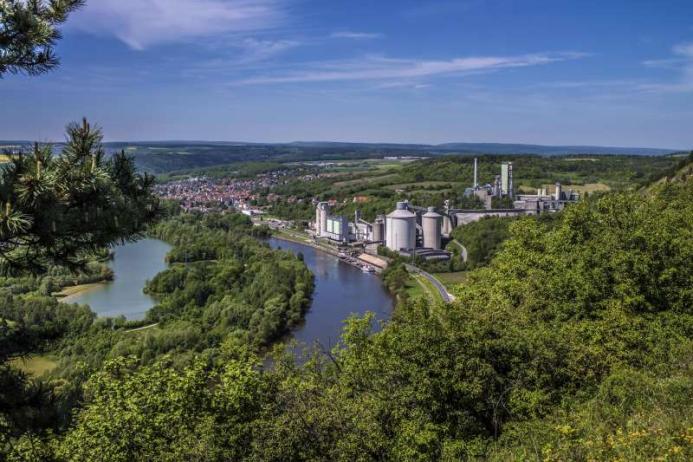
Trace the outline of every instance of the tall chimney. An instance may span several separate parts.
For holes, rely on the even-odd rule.
[[[478,182],[478,159],[476,158],[474,158],[474,183],[473,185],[474,189],[477,189],[479,185]]]

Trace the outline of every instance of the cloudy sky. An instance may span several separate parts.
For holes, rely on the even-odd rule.
[[[693,148],[693,3],[689,0],[377,0],[88,0],[88,5],[68,21],[58,51],[63,63],[58,71],[36,78],[12,76],[0,80],[0,139],[59,140],[65,123],[86,116],[103,127],[108,140],[222,140],[279,142],[301,140],[324,140],[440,143],[457,141],[575,144]]]

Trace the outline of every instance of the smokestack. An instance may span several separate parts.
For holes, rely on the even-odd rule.
[[[475,189],[478,188],[478,159],[476,158],[474,158],[474,182],[473,186]]]
[[[508,194],[510,198],[514,198],[513,187],[513,172],[512,168],[513,166],[512,162],[508,162],[509,176],[509,181],[508,179],[509,185],[509,189]]]

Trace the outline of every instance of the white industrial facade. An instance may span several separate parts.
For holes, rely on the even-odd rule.
[[[389,249],[394,251],[398,251],[402,249],[412,249],[416,247],[416,215],[408,210],[406,202],[398,202],[396,210],[387,215],[386,228],[386,244]]]
[[[325,236],[332,240],[342,242],[346,242],[348,239],[348,235],[349,227],[348,222],[346,218],[342,216],[331,216],[327,218],[326,225]]]
[[[429,207],[427,213],[422,216],[423,242],[423,247],[437,250],[441,248],[442,216],[436,212],[434,207]]]

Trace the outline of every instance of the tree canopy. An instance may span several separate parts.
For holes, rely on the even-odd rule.
[[[0,78],[7,73],[25,73],[31,75],[38,75],[46,72],[59,65],[59,60],[54,51],[55,44],[61,37],[59,26],[64,23],[70,14],[84,4],[84,0],[0,0]]]
[[[0,266],[7,272],[25,269],[40,270],[53,262],[74,267],[83,264],[85,255],[121,240],[137,237],[157,213],[157,199],[152,195],[153,177],[136,173],[134,162],[122,152],[107,159],[101,144],[101,130],[90,126],[86,119],[80,124],[70,124],[67,128],[68,140],[61,154],[54,156],[50,145],[35,145],[30,152],[13,155],[10,164],[3,169],[0,178]]]
[[[170,369],[168,359],[140,369],[132,361],[116,359],[88,381],[86,402],[74,426],[57,445],[57,460],[191,460],[441,460],[448,461],[481,458],[489,460],[689,460],[693,456],[690,363],[692,351],[693,230],[691,198],[693,183],[661,184],[651,194],[631,193],[609,194],[570,208],[554,223],[523,219],[512,224],[508,240],[489,265],[473,272],[465,285],[457,289],[458,302],[439,308],[421,301],[399,305],[392,321],[380,332],[372,335],[370,317],[348,320],[340,347],[298,366],[290,354],[277,356],[271,368],[258,370],[256,358],[231,340],[210,356],[202,357],[180,370]]]

